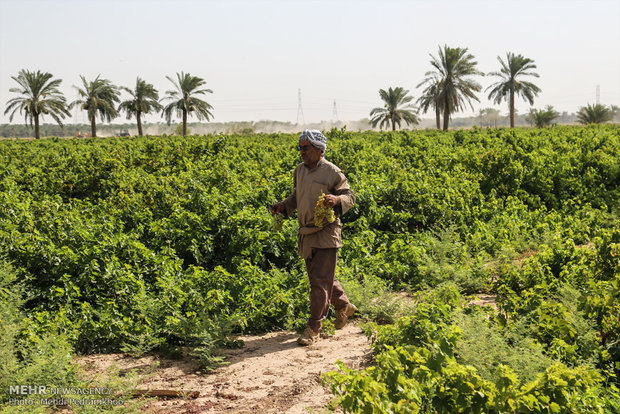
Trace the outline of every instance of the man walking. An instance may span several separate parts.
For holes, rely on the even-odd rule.
[[[299,137],[298,148],[301,154],[302,162],[294,170],[294,192],[283,201],[271,207],[271,214],[283,213],[289,216],[297,209],[299,226],[298,243],[298,252],[305,262],[311,286],[310,299],[310,319],[304,332],[297,340],[300,345],[310,345],[318,341],[322,322],[328,315],[330,303],[336,308],[335,328],[339,329],[345,326],[349,317],[356,311],[356,307],[350,303],[335,275],[338,250],[341,246],[341,225],[339,217],[351,208],[355,201],[355,196],[349,186],[346,178],[339,168],[324,158],[327,141],[326,137],[318,130],[304,130]],[[314,226],[314,210],[319,198],[324,192],[324,205],[334,208],[336,220],[321,227]]]

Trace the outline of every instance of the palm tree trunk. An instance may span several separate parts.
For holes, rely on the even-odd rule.
[[[141,111],[137,111],[136,114],[137,123],[138,133],[139,136],[143,136],[142,126],[141,119]]]
[[[35,138],[38,139],[40,138],[40,132],[39,117],[38,113],[35,113],[34,115],[35,133]]]
[[[436,122],[436,126],[438,130],[441,129],[441,120],[440,109],[438,105],[436,105],[435,108]]]
[[[392,126],[392,130],[394,131],[396,130],[395,123],[394,119],[391,120]]]
[[[96,137],[96,120],[94,115],[90,120],[91,122],[91,137]]]
[[[509,109],[510,115],[510,127],[513,128],[514,128],[515,121],[515,117],[514,98],[514,92],[512,89],[510,92],[510,101],[509,105],[510,105]]]
[[[444,112],[443,117],[444,115],[443,126],[443,130],[446,131],[448,130],[449,124],[449,114],[450,116],[449,109],[447,103],[445,103]]]
[[[185,137],[187,134],[187,113],[186,109],[183,109],[183,136]]]

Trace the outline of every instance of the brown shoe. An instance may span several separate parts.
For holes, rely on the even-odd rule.
[[[355,305],[349,303],[342,308],[337,310],[336,311],[336,316],[335,320],[334,325],[336,329],[342,329],[347,324],[349,316],[352,316],[357,309]]]
[[[319,333],[314,332],[308,325],[305,330],[301,336],[297,339],[298,344],[306,346],[311,345],[317,342],[318,341],[320,337]]]

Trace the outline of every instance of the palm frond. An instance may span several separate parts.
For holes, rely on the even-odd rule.
[[[613,119],[613,115],[612,110],[600,104],[592,105],[588,104],[584,107],[581,107],[577,113],[577,118],[579,122],[583,124],[602,123],[609,121]]]
[[[153,111],[160,111],[163,107],[159,102],[159,94],[153,85],[146,82],[138,77],[134,89],[123,87],[121,88],[131,95],[131,99],[121,102],[118,107],[118,111],[125,111],[128,119],[139,114],[147,114]]]
[[[539,75],[531,70],[536,68],[534,61],[521,55],[516,55],[508,51],[506,55],[506,61],[499,56],[496,58],[500,61],[501,69],[499,72],[492,72],[488,73],[489,76],[500,77],[499,81],[489,86],[486,90],[491,90],[487,99],[493,99],[495,103],[499,103],[504,100],[509,101],[511,95],[517,94],[527,99],[530,104],[533,104],[533,99],[541,91],[539,87],[530,82],[519,81],[521,77],[528,76],[539,77]]]
[[[481,89],[481,85],[467,77],[474,76],[483,76],[484,74],[476,69],[477,64],[473,55],[469,53],[467,48],[452,48],[445,45],[439,48],[437,57],[431,55],[431,66],[436,69],[426,73],[427,78],[423,83],[428,83],[427,91],[433,93],[436,100],[435,109],[440,109],[444,114],[444,128],[448,127],[445,119],[449,119],[451,114],[465,108],[466,104],[473,108],[472,100],[479,101],[476,95]],[[424,102],[426,111],[430,106],[430,96]],[[436,82],[436,90],[430,89],[431,84]]]
[[[409,95],[409,91],[401,87],[392,88],[391,87],[386,90],[380,88],[379,94],[384,104],[383,108],[379,107],[373,108],[370,113],[370,124],[375,128],[378,124],[380,129],[391,123],[395,126],[397,124],[399,129],[403,120],[407,125],[420,123],[417,114],[417,108],[409,102],[413,101],[413,97]]]
[[[58,89],[62,81],[59,79],[52,79],[53,75],[50,73],[38,71],[32,71],[21,69],[17,76],[10,77],[20,86],[9,89],[9,91],[21,95],[8,100],[4,114],[11,112],[8,120],[12,121],[14,115],[19,110],[20,114],[24,114],[25,122],[31,125],[36,120],[38,126],[38,119],[45,115],[49,115],[62,126],[61,119],[71,115],[66,106],[66,99]]]
[[[208,121],[214,116],[211,111],[213,107],[205,101],[196,97],[196,95],[203,95],[207,93],[213,93],[212,89],[202,88],[207,82],[203,79],[192,75],[188,73],[181,72],[176,74],[176,80],[169,76],[165,76],[173,85],[175,89],[166,91],[166,95],[162,100],[172,101],[161,109],[167,123],[171,123],[173,112],[178,117],[183,117],[183,113],[190,115],[194,114],[200,120],[204,119]]]

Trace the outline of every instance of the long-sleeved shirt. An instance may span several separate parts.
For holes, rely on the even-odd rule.
[[[297,208],[299,225],[298,244],[298,252],[303,259],[312,257],[312,248],[341,248],[341,224],[339,216],[347,212],[355,202],[355,196],[348,184],[347,178],[337,166],[321,157],[315,168],[311,169],[301,162],[294,171],[294,183],[295,189],[290,196],[283,201],[288,216]],[[314,225],[314,210],[321,193],[340,196],[340,205],[334,207],[336,218],[334,222],[328,224],[321,228]]]

